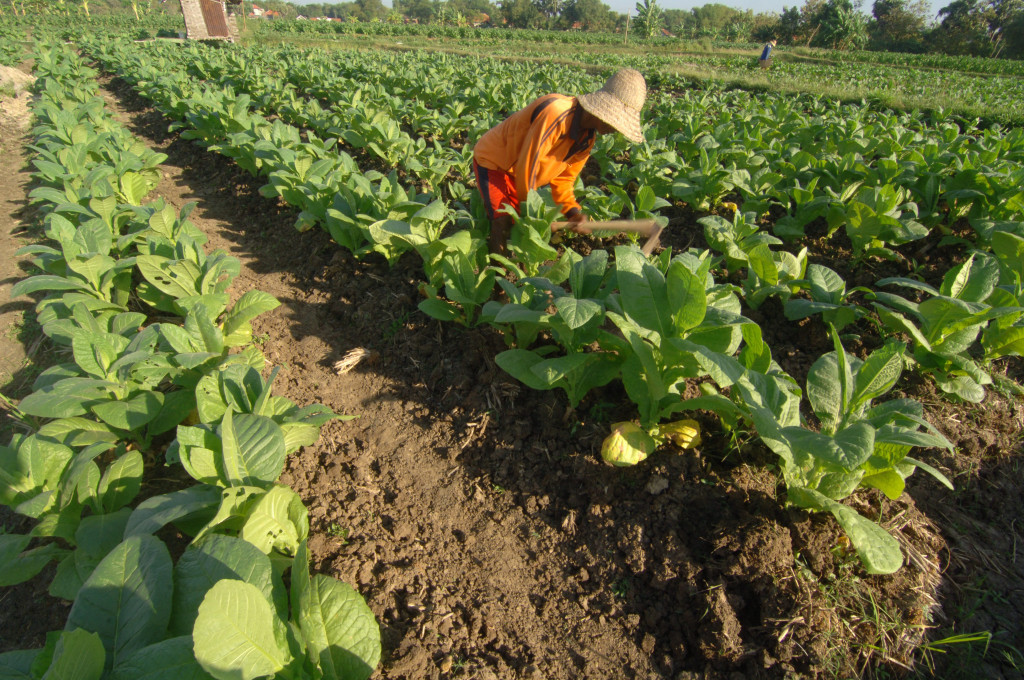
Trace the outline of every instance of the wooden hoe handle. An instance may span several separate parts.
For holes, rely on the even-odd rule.
[[[592,233],[596,231],[612,231],[636,233],[647,236],[656,231],[661,231],[657,227],[655,220],[613,220],[611,221],[588,221],[579,223],[569,222],[554,222],[551,226],[552,232],[568,229],[573,229],[579,233]]]

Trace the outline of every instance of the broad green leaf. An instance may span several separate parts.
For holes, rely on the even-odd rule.
[[[259,315],[272,310],[279,306],[280,302],[270,294],[254,289],[247,292],[241,296],[228,313],[222,327],[223,332],[226,337],[230,336],[237,331],[247,322]]]
[[[83,282],[55,275],[37,275],[17,282],[12,288],[10,294],[12,298],[41,291],[56,290],[77,290],[85,292],[90,292],[88,287]]]
[[[174,569],[175,584],[173,613],[171,621],[171,631],[181,634],[190,633],[193,629],[200,606],[206,594],[218,581],[226,579],[243,581],[257,587],[265,599],[271,601],[273,597],[272,571],[269,557],[252,544],[242,539],[220,534],[211,534],[187,549],[180,558]]]
[[[200,606],[193,633],[195,657],[205,671],[218,680],[253,680],[276,674],[292,660],[289,651],[280,647],[274,632],[276,615],[270,604],[257,587],[238,580],[221,580],[209,590]]]
[[[747,253],[750,267],[760,280],[770,285],[776,285],[779,281],[779,272],[776,266],[770,249],[767,244],[761,243],[750,249]]]
[[[170,431],[186,420],[191,411],[196,408],[195,394],[188,390],[182,389],[163,394],[163,403],[156,417],[148,423],[147,433],[152,437]]]
[[[134,205],[141,205],[143,200],[151,188],[145,178],[140,173],[134,172],[126,172],[120,179],[120,191],[125,199],[125,202]]]
[[[927,349],[931,349],[931,343],[921,330],[903,315],[892,311],[876,303],[873,303],[884,325],[890,329],[900,332],[906,333],[912,337],[916,344],[921,346]]]
[[[830,352],[819,357],[814,363],[808,373],[806,391],[812,410],[821,422],[823,432],[830,434],[834,432],[845,414],[842,399],[842,382],[839,376],[840,368],[836,353]]]
[[[146,499],[133,510],[124,531],[125,538],[137,535],[153,534],[167,524],[179,520],[202,513],[213,514],[221,501],[221,490],[217,487],[202,485],[196,485],[190,487]]]
[[[846,284],[842,277],[833,270],[825,266],[816,264],[809,264],[807,268],[807,278],[811,287],[812,298],[817,301],[827,301],[837,305],[841,300]]]
[[[318,575],[313,578],[300,606],[298,617],[303,636],[311,655],[319,660],[320,669],[328,680],[365,680],[373,673],[380,659],[381,649],[380,630],[373,613],[358,592],[346,584],[325,575]]]
[[[50,585],[49,591],[51,595],[72,601],[76,599],[78,592],[102,560],[121,543],[124,537],[124,530],[131,512],[128,508],[123,508],[117,512],[93,515],[83,518],[74,532],[74,543],[77,547],[74,552],[62,561],[58,567],[57,573]]]
[[[866,461],[873,452],[874,436],[875,429],[866,422],[859,422],[838,432],[835,436],[814,432],[801,427],[787,427],[782,430],[793,449],[800,451],[813,458],[817,458],[844,469],[852,471]]]
[[[648,262],[645,256],[635,247],[620,246],[615,248],[616,264],[616,281],[620,291],[620,301],[623,309],[632,319],[649,333],[653,332],[662,338],[672,337],[674,326],[672,315],[673,309],[669,303],[665,278],[659,270]]]
[[[566,296],[558,298],[555,302],[555,306],[558,311],[558,315],[570,329],[579,329],[603,312],[603,306],[592,300],[580,299]]]
[[[898,541],[880,526],[864,517],[851,508],[828,498],[814,490],[801,487],[790,487],[787,492],[789,500],[800,507],[831,512],[847,534],[855,548],[867,572],[871,574],[887,574],[895,572],[902,566],[903,560]]]
[[[105,511],[109,513],[121,508],[133,500],[140,490],[144,469],[143,455],[138,450],[133,450],[119,457],[110,464],[104,472],[99,484],[98,493],[100,503]]]
[[[35,680],[37,676],[33,675],[31,671],[33,663],[42,651],[36,648],[29,650],[19,650],[0,653],[0,680]]]
[[[186,298],[197,294],[196,283],[201,275],[199,268],[193,263],[183,260],[173,260],[160,255],[151,255],[143,254],[136,257],[136,266],[146,281],[162,293],[176,299]]]
[[[110,333],[97,333],[84,330],[73,333],[72,346],[75,362],[87,373],[94,378],[105,379],[111,378],[110,373],[111,366],[129,344],[128,338]]]
[[[981,403],[984,399],[985,395],[985,391],[984,387],[970,377],[963,375],[951,376],[938,374],[934,374],[936,384],[946,393],[953,394],[966,401],[973,403]]]
[[[216,530],[229,531],[235,531],[239,530],[251,513],[251,509],[255,502],[265,494],[266,490],[260,487],[229,487],[220,489],[220,503],[213,517],[196,533],[195,538],[197,542]]]
[[[599,289],[607,274],[608,252],[604,250],[595,250],[571,266],[569,277],[569,284],[574,296],[578,298],[591,298],[598,294]],[[566,254],[575,252],[567,249]]]
[[[54,544],[50,544],[30,550],[25,551],[32,539],[32,535],[8,534],[0,534],[0,587],[15,585],[31,579],[37,574],[52,560],[58,557],[64,552]]]
[[[10,446],[0,446],[0,503],[13,507],[42,492],[54,490],[62,473],[73,457],[73,451],[66,446],[43,436],[36,435],[12,440]]]
[[[418,309],[428,316],[435,319],[443,321],[454,321],[459,318],[460,314],[458,309],[452,304],[437,298],[430,298],[419,301],[418,305]]]
[[[105,395],[97,390],[94,386],[80,382],[73,385],[68,383],[79,379],[72,378],[61,381],[50,388],[34,392],[25,397],[19,404],[19,409],[29,415],[48,418],[63,418],[85,415],[91,406],[101,402]]]
[[[512,349],[499,353],[495,358],[495,363],[512,376],[532,389],[541,390],[553,389],[553,385],[544,381],[541,376],[532,369],[545,359],[532,351],[520,349]]]
[[[879,489],[890,499],[895,500],[901,496],[905,488],[905,483],[903,477],[898,474],[895,469],[890,469],[872,474],[867,474],[862,478],[861,482],[864,486]]]
[[[67,265],[68,269],[87,281],[93,290],[103,291],[102,279],[118,266],[117,262],[108,255],[94,255],[90,257],[83,256],[68,259]]]
[[[965,262],[955,266],[946,273],[940,290],[943,295],[971,302],[982,302],[989,296],[999,280],[999,272],[997,262],[991,257],[980,257],[972,254]]]
[[[293,555],[299,544],[308,534],[308,518],[306,509],[299,496],[291,488],[281,485],[276,485],[252,504],[239,536],[243,539],[251,543],[268,555],[272,549],[287,555]]]
[[[86,417],[71,417],[50,421],[38,430],[38,434],[44,437],[54,439],[69,446],[80,447],[101,441],[112,443],[119,441],[121,436],[108,425]]]
[[[211,676],[205,672],[196,659],[193,649],[192,631],[187,635],[171,638],[140,649],[123,660],[114,670],[110,680],[209,680]]]
[[[681,336],[700,325],[704,320],[707,313],[708,300],[703,283],[699,277],[694,274],[681,262],[676,261],[670,265],[666,277],[666,288],[668,301],[675,331],[675,335]]]
[[[186,318],[185,328],[195,344],[205,351],[217,354],[224,352],[225,346],[223,334],[210,318],[204,305],[195,305],[190,309]]]
[[[888,344],[872,353],[858,369],[855,379],[855,389],[850,401],[850,410],[854,411],[865,404],[889,391],[895,384],[902,372],[903,362],[903,345]]]
[[[1000,230],[993,233],[991,239],[992,251],[999,260],[1003,264],[1018,277],[1024,278],[1024,239],[1019,235]]]
[[[173,587],[171,558],[163,542],[149,535],[128,538],[119,545],[100,563],[81,589],[69,613],[66,630],[81,628],[98,633],[107,652],[107,667],[114,666],[134,652],[161,639],[166,632],[171,612],[171,598]]]
[[[229,408],[223,418],[219,431],[222,442],[222,462],[225,479],[230,486],[269,485],[276,481],[280,475],[287,455],[284,436],[280,427],[269,418],[247,413],[233,415]]]
[[[104,402],[91,407],[92,412],[104,422],[116,428],[129,431],[136,431],[157,417],[162,407],[164,397],[163,393],[145,390],[128,400]]]
[[[1014,326],[1000,329],[992,327],[982,336],[982,344],[985,351],[986,358],[991,359],[1012,355],[1020,356],[1024,355],[1024,327],[1018,326]]]
[[[106,658],[104,647],[99,635],[85,630],[73,629],[63,631],[60,635],[53,653],[52,662],[41,680],[99,680],[103,676]]]

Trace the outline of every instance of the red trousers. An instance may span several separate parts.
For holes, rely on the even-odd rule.
[[[486,207],[488,219],[493,220],[496,214],[503,206],[508,205],[512,207],[518,212],[520,203],[517,193],[515,181],[511,175],[502,171],[480,167],[474,159],[473,167],[477,182],[479,191]]]

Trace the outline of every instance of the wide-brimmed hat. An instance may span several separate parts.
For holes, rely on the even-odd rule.
[[[640,118],[640,111],[646,99],[646,83],[644,77],[635,69],[622,69],[611,76],[600,90],[579,96],[578,100],[583,109],[614,128],[635,144],[643,141]]]

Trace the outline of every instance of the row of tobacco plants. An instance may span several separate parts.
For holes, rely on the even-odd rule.
[[[48,593],[72,602],[65,629],[49,633],[44,648],[0,653],[0,676],[25,678],[130,679],[367,678],[380,661],[380,628],[360,595],[347,584],[309,571],[307,510],[296,492],[277,482],[288,455],[318,440],[322,423],[340,417],[319,404],[302,408],[271,392],[276,369],[264,378],[265,359],[252,341],[251,319],[279,305],[271,295],[252,289],[230,304],[229,287],[241,269],[238,260],[221,251],[204,253],[205,236],[187,219],[191,206],[178,213],[162,201],[144,202],[158,180],[163,155],[150,151],[110,116],[97,92],[97,73],[67,46],[37,44],[32,193],[47,241],[23,249],[40,272],[15,284],[12,295],[37,294],[37,318],[44,332],[67,360],[44,371],[15,409],[23,427],[0,450],[0,501],[32,522],[28,534],[0,533],[0,587],[25,582],[56,561]]]
[[[638,67],[643,73],[662,72],[685,73],[699,79],[731,83],[782,92],[822,93],[848,101],[867,99],[901,107],[953,110],[965,116],[979,116],[1014,124],[1024,121],[1024,109],[1021,105],[1024,69],[1018,60],[822,50],[802,48],[777,50],[772,69],[764,71],[756,64],[762,44],[719,43],[713,49],[671,38],[649,41],[625,56],[622,52],[622,38],[608,42],[599,34],[567,34],[558,32],[411,26],[375,27],[327,22],[280,21],[259,23],[252,28],[255,34],[271,42],[288,38],[299,42],[318,36],[351,46],[369,43],[385,47],[390,44],[376,30],[407,36],[407,45],[438,49],[433,40],[446,33],[443,49],[470,51],[514,59],[556,60],[607,67],[625,60],[644,64]]]
[[[435,319],[499,329],[510,348],[496,357],[497,364],[532,389],[562,389],[574,407],[593,389],[619,380],[637,409],[636,421],[616,424],[602,452],[610,463],[636,464],[663,444],[692,445],[699,435],[685,411],[713,411],[725,427],[753,430],[777,457],[790,503],[836,516],[869,573],[892,573],[904,562],[897,541],[878,524],[840,502],[859,488],[876,488],[893,499],[903,494],[906,476],[920,468],[950,486],[943,474],[910,454],[914,448],[953,447],[926,419],[919,401],[888,398],[906,368],[925,374],[953,398],[980,402],[992,381],[987,365],[1024,349],[1024,205],[1021,131],[1006,131],[802,98],[793,100],[714,90],[685,90],[673,75],[650,73],[647,141],[630,149],[620,137],[602,136],[594,153],[601,177],[588,179],[583,202],[595,218],[654,217],[680,203],[704,213],[733,199],[743,206],[700,219],[708,249],[644,256],[635,244],[582,256],[550,245],[553,210],[539,195],[531,195],[512,232],[509,259],[487,254],[477,194],[464,185],[472,140],[511,111],[548,91],[579,92],[597,88],[603,79],[551,64],[513,64],[440,55],[189,47],[172,50],[108,40],[88,43],[89,52],[175,121],[171,127],[268,180],[261,193],[296,207],[300,231],[318,226],[358,256],[383,255],[390,263],[412,250],[423,262],[422,311]],[[905,260],[901,248],[939,231],[963,247],[965,257],[933,286],[911,278],[886,278],[871,288],[849,290],[837,272],[816,263],[800,244],[812,224],[848,241],[855,259]],[[834,350],[816,359],[802,387],[778,365],[756,324],[742,313],[776,297],[793,320],[819,314],[831,331]],[[866,357],[854,357],[842,347],[843,327],[867,319],[888,339]],[[700,382],[703,396],[683,400],[687,386]],[[508,301],[491,300],[497,284]]]

